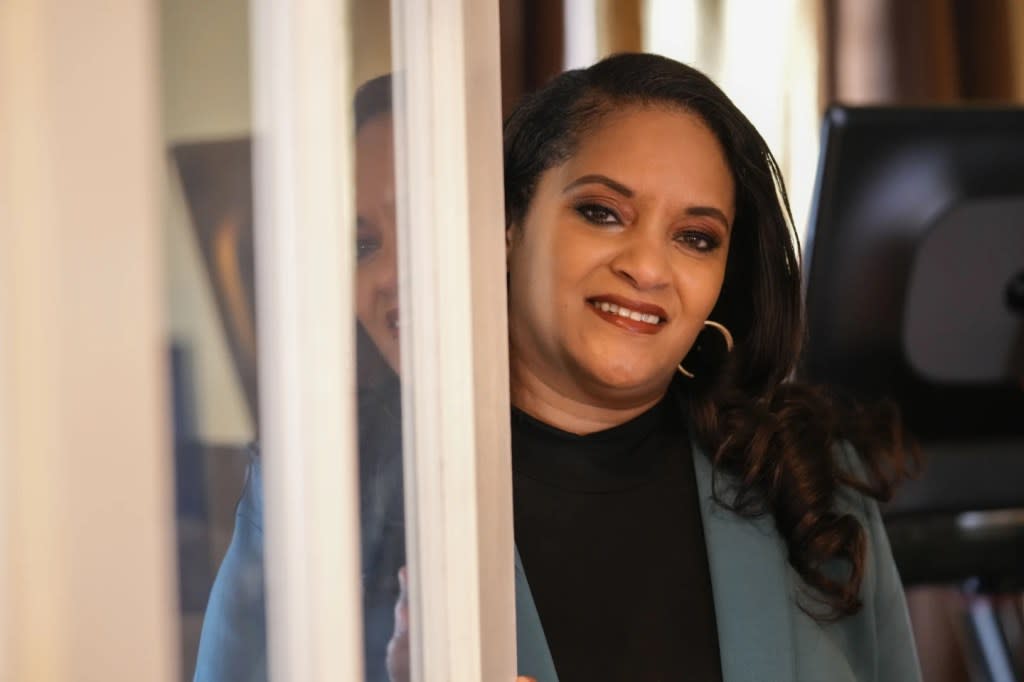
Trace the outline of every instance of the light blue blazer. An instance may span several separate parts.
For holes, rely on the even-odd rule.
[[[710,570],[724,682],[917,682],[920,675],[903,592],[876,504],[853,491],[844,492],[839,506],[858,517],[868,534],[867,560],[861,592],[863,606],[859,613],[828,624],[816,621],[799,608],[803,582],[786,560],[786,549],[769,516],[753,520],[740,517],[712,501],[712,465],[697,446],[692,448]],[[207,610],[195,680],[199,682],[266,679],[262,593],[262,533],[258,531],[262,497],[250,484],[241,503],[233,543],[217,578]],[[557,682],[557,676],[523,567],[516,553],[517,646],[519,673],[537,678],[541,682]]]

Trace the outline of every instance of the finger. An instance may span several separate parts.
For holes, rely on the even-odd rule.
[[[395,605],[394,612],[394,617],[395,621],[394,632],[397,635],[407,632],[409,623],[408,608],[407,573],[407,568],[404,566],[399,569],[398,576],[400,587],[400,593]]]
[[[525,676],[521,676],[517,677],[517,682],[536,682],[538,681],[534,678]]]

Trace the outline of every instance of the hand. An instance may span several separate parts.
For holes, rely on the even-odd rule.
[[[400,593],[394,609],[394,629],[392,637],[387,646],[386,655],[386,666],[391,682],[407,682],[411,679],[410,671],[409,628],[407,578],[407,568],[403,566],[398,570],[398,577],[400,588]]]
[[[400,593],[396,603],[394,613],[395,625],[393,635],[387,646],[386,665],[391,682],[407,682],[411,679],[410,672],[408,599],[407,582],[407,567],[401,567],[398,573]],[[519,676],[515,682],[537,682],[536,678]]]

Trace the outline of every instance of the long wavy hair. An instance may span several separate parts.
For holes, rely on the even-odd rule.
[[[804,591],[819,608],[801,607],[823,621],[858,612],[866,549],[866,532],[855,516],[837,511],[836,496],[843,485],[879,500],[886,500],[916,455],[904,437],[898,413],[891,404],[865,408],[838,401],[822,388],[789,382],[797,365],[805,334],[797,237],[778,165],[765,142],[751,123],[710,79],[694,68],[651,54],[617,54],[585,69],[568,71],[525,99],[504,122],[505,211],[507,225],[522,224],[542,173],[570,159],[584,137],[610,113],[631,107],[668,107],[699,116],[718,139],[734,178],[735,217],[723,286],[711,318],[728,326],[736,342],[729,354],[704,331],[682,362],[696,377],[682,384],[695,438],[712,458],[717,502],[748,518],[770,513],[788,549],[788,561],[811,589]],[[839,452],[844,441],[853,445],[860,463],[846,461]],[[731,485],[720,486],[723,472]],[[846,570],[835,570],[837,559]]]

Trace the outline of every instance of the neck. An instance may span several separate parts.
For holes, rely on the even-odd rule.
[[[655,406],[664,396],[665,390],[653,394],[623,397],[619,400],[594,398],[581,392],[571,392],[547,382],[524,365],[512,361],[510,369],[510,395],[513,406],[549,425],[567,432],[579,435],[585,435],[617,426],[631,420]]]

